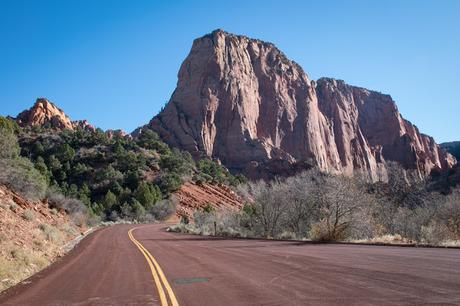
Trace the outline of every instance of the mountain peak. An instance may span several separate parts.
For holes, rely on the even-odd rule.
[[[73,126],[71,121],[69,117],[63,111],[50,101],[45,98],[38,98],[33,106],[29,109],[22,112],[17,116],[16,120],[20,126],[49,126],[53,128],[60,129],[69,129],[73,130]]]
[[[49,127],[60,130],[68,129],[69,130],[74,130],[78,128],[89,130],[94,130],[96,129],[85,120],[72,121],[65,113],[65,112],[46,98],[38,98],[31,108],[20,113],[16,118],[17,123],[21,126],[40,126]]]
[[[281,172],[283,166],[289,168],[297,163],[309,163],[326,172],[351,174],[365,172],[373,180],[386,179],[386,162],[395,161],[407,168],[417,169],[421,177],[426,177],[434,168],[445,169],[455,164],[455,160],[428,137],[422,135],[416,127],[403,119],[390,96],[374,91],[349,85],[343,81],[327,78],[312,82],[300,66],[285,56],[274,44],[230,33],[218,29],[194,41],[191,51],[181,66],[178,83],[169,103],[148,125],[171,145],[187,150],[197,157],[203,155],[219,159],[230,169],[241,171],[250,177],[261,178],[260,171],[265,171],[269,177]]]

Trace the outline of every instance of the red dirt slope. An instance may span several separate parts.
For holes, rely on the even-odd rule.
[[[50,208],[46,202],[33,202],[25,199],[4,186],[0,186],[0,291],[11,286],[24,279],[45,267],[59,257],[63,255],[64,251],[63,247],[70,240],[78,236],[83,229],[75,226],[64,212],[60,212]]]
[[[227,186],[218,184],[210,184],[206,183],[198,185],[198,184],[187,182],[175,193],[179,203],[177,210],[177,215],[180,217],[185,216],[192,217],[194,211],[202,209],[209,204],[213,206],[217,210],[240,210],[243,206],[243,201],[236,193]]]

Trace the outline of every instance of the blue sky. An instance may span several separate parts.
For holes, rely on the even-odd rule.
[[[120,128],[129,131],[149,121],[168,100],[176,85],[178,68],[189,51],[193,40],[217,28],[273,42],[290,58],[298,62],[313,79],[325,76],[343,79],[351,84],[391,94],[403,115],[419,127],[422,132],[432,135],[440,142],[460,139],[459,117],[460,107],[460,1],[254,1],[168,1],[66,0],[46,1],[0,0],[0,114],[13,116],[32,105],[37,97],[46,97],[57,104],[73,119],[86,119],[103,129]]]

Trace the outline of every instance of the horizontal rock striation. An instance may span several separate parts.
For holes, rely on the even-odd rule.
[[[176,215],[180,217],[186,217],[193,220],[193,213],[196,211],[202,211],[209,205],[218,212],[227,211],[240,211],[243,207],[243,201],[229,186],[204,183],[205,184],[198,184],[187,182],[178,190],[174,194],[178,202],[178,205]]]

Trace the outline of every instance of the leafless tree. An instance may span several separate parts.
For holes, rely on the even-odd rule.
[[[275,237],[282,231],[281,226],[283,222],[283,217],[285,216],[288,203],[287,197],[288,191],[287,185],[279,181],[268,182],[258,181],[258,182],[249,182],[246,187],[240,189],[241,194],[245,196],[248,199],[253,213],[251,214],[253,229],[256,235],[258,233],[265,237]]]
[[[310,172],[305,172],[293,177],[286,179],[285,183],[287,186],[287,193],[285,194],[286,206],[285,219],[286,227],[295,234],[299,239],[307,236],[312,221],[314,204],[314,195],[316,183],[319,173],[316,171],[308,171]]]
[[[460,239],[460,188],[456,188],[451,194],[447,196],[446,200],[439,210],[438,215],[440,222],[444,224],[449,230],[452,234],[454,239]]]
[[[368,195],[360,189],[356,181],[351,178],[343,176],[338,176],[326,175],[317,187],[315,203],[315,208],[318,222],[314,228],[314,238],[320,240],[341,240],[347,238],[353,225],[357,220],[356,215],[364,205],[369,204]]]

